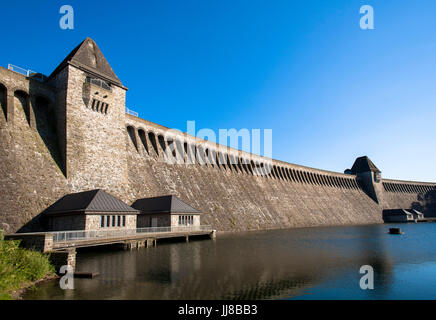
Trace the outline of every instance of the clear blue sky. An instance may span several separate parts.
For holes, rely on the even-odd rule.
[[[436,73],[436,1],[389,0],[377,1],[331,0],[294,1],[290,0],[258,1],[174,0],[108,1],[24,1],[3,3],[0,22],[1,38],[0,64],[5,67],[9,63],[49,74],[74,47],[88,36],[95,40],[122,82],[130,89],[127,94],[127,105],[147,120],[186,131],[186,120],[195,120],[198,128],[246,128],[273,129],[273,157],[285,161],[339,172],[350,167],[357,156],[368,155],[388,178],[436,181],[435,159]],[[375,11],[375,30],[362,31],[359,27],[360,5],[371,4]],[[66,3],[75,9],[75,30],[59,29],[59,8]]]

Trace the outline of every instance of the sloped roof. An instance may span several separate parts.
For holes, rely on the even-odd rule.
[[[200,214],[201,212],[195,209],[181,200],[177,197],[172,195],[162,196],[156,197],[139,199],[135,201],[132,205],[132,207],[141,211],[141,214],[166,213],[187,213]]]
[[[356,159],[350,171],[354,174],[371,171],[374,172],[381,172],[367,156],[363,156]]]
[[[109,213],[114,212],[136,214],[138,213],[138,211],[127,205],[125,203],[104,191],[104,190],[98,189],[65,195],[44,211],[44,214],[73,213],[78,213],[107,212]]]
[[[52,73],[49,77],[50,78],[60,71],[68,64],[70,64],[81,69],[104,79],[116,85],[122,86],[122,84],[109,64],[94,40],[88,37],[77,46],[61,63]]]

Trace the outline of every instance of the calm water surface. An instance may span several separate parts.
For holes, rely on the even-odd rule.
[[[111,248],[89,251],[78,251],[77,270],[99,272],[100,276],[94,279],[74,279],[75,290],[60,290],[58,280],[45,283],[24,295],[24,299],[436,299],[436,223],[399,224],[405,233],[401,235],[387,235],[388,228],[397,225],[382,225],[318,228],[270,231],[218,236],[217,240],[200,240],[187,243],[163,243],[154,248],[143,248],[132,252]],[[360,277],[359,270],[362,265],[372,265],[375,272],[375,290],[361,290],[359,284]]]

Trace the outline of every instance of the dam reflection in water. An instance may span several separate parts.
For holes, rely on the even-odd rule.
[[[395,299],[412,298],[431,299],[436,297],[436,276],[436,248],[433,244],[436,239],[436,223],[400,225],[406,234],[399,236],[387,235],[387,228],[393,226],[381,225],[280,230],[218,236],[216,241],[206,240],[192,241],[188,243],[170,243],[160,244],[155,248],[145,248],[135,251],[120,251],[114,249],[79,251],[77,261],[77,270],[99,272],[100,276],[94,279],[75,279],[75,290],[60,290],[58,281],[47,282],[26,294],[24,299],[296,299]],[[375,272],[375,290],[361,290],[359,286],[360,277],[359,270],[362,265],[371,265]]]

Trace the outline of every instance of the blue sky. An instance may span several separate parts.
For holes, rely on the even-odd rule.
[[[409,180],[436,181],[435,160],[436,156],[434,132],[436,111],[436,1],[387,0],[381,1],[330,0],[294,1],[290,0],[258,1],[172,0],[120,1],[102,1],[31,1],[9,2],[2,5],[0,65],[6,67],[8,63],[49,74],[74,47],[88,36],[95,40],[122,82],[128,87],[127,105],[143,118],[170,127],[186,131],[186,121],[195,119],[197,128],[211,128],[217,132],[221,128],[273,129],[273,157],[280,160],[339,172],[350,167],[356,157],[367,154],[382,171],[384,177]],[[75,30],[62,30],[59,26],[59,7],[70,4],[75,10]],[[361,30],[359,7],[365,4],[373,5],[375,13],[375,30]]]

